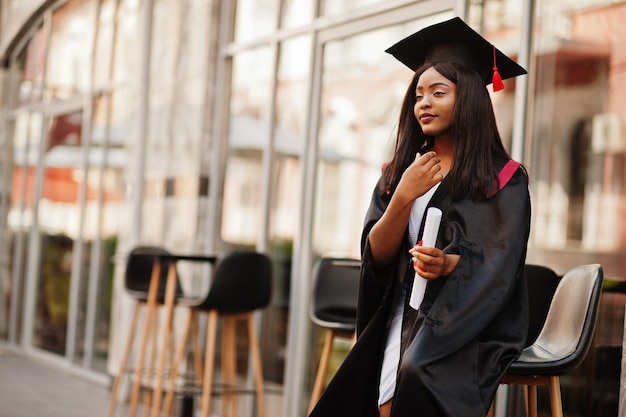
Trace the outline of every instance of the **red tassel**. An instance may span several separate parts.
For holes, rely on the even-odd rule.
[[[493,91],[496,92],[504,89],[505,88],[503,82],[499,73],[497,67],[494,66],[493,71],[494,71],[492,81],[493,87]]]
[[[492,79],[493,91],[496,92],[504,89],[505,88],[501,77],[498,71],[498,69],[496,63],[496,49],[494,45],[493,49],[494,59],[493,74]]]

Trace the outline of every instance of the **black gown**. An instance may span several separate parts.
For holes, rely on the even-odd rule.
[[[521,354],[527,334],[528,312],[524,267],[530,226],[530,200],[526,173],[519,168],[508,183],[492,197],[478,201],[466,199],[451,201],[444,178],[428,205],[440,208],[443,214],[436,246],[447,253],[460,255],[459,262],[451,275],[429,281],[419,312],[408,306],[414,272],[408,251],[413,244],[408,238],[392,263],[381,268],[372,264],[367,236],[388,205],[391,195],[375,190],[366,216],[362,241],[362,261],[357,330],[357,342],[340,367],[311,413],[310,417],[378,417],[378,388],[384,349],[394,307],[404,286],[406,293],[402,332],[401,355],[391,417],[481,417],[486,415],[506,368]]]

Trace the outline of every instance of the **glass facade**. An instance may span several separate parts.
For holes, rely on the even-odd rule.
[[[69,1],[50,9],[37,19],[32,31],[9,56],[10,74],[5,103],[4,148],[11,157],[4,161],[3,189],[11,192],[2,210],[6,219],[3,232],[6,236],[1,257],[7,268],[3,278],[4,297],[3,336],[10,341],[54,353],[83,368],[103,374],[107,369],[112,299],[113,257],[116,252],[119,212],[123,197],[122,169],[126,162],[125,139],[127,130],[128,112],[123,85],[111,86],[115,74],[119,74],[120,63],[115,61],[116,46],[128,38],[128,31],[124,34],[119,11],[127,6],[121,2]],[[103,31],[96,31],[93,23],[98,18]]]
[[[620,104],[625,87],[624,70],[620,63],[624,54],[617,45],[626,35],[619,22],[626,14],[626,4],[620,2],[599,6],[585,0],[568,4],[545,0],[537,2],[534,26],[536,35],[533,48],[533,95],[526,152],[531,165],[534,203],[531,251],[531,259],[563,271],[578,263],[601,262],[608,280],[604,293],[594,344],[584,364],[575,372],[563,378],[565,409],[574,415],[618,415],[618,372],[622,347],[625,296],[615,283],[623,281],[626,273],[623,254],[626,247],[624,228],[624,182],[626,174],[624,160],[626,139],[623,128],[626,107]]]
[[[506,82],[506,90],[492,95],[498,124],[508,150],[529,169],[533,210],[528,262],[550,266],[560,274],[582,263],[602,263],[607,281],[594,343],[586,362],[575,372],[562,378],[565,415],[617,415],[626,296],[619,289],[626,278],[624,212],[626,85],[621,18],[626,16],[626,1],[502,0],[345,1],[281,0],[75,0],[37,3],[0,0],[2,21],[25,21],[25,27],[5,31],[0,140],[0,236],[0,338],[100,375],[116,372],[132,306],[123,289],[124,257],[135,244],[155,244],[180,252],[222,253],[235,248],[255,249],[270,254],[274,266],[272,302],[258,320],[270,415],[305,415],[323,335],[309,322],[308,311],[312,265],[321,256],[359,257],[362,221],[383,163],[391,157],[398,110],[412,73],[383,51],[401,37],[433,23],[459,14],[499,48],[529,68],[529,76]],[[181,268],[184,289],[206,287],[206,271]],[[344,358],[349,345],[337,343],[329,377]],[[512,394],[509,408],[522,416],[521,406]],[[547,398],[540,389],[540,412],[548,410]]]

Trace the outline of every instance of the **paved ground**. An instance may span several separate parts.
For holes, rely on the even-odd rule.
[[[108,387],[89,381],[39,360],[22,355],[0,346],[0,417],[106,417],[110,395]]]
[[[21,353],[0,343],[0,417],[107,417],[110,395],[110,389],[107,383],[90,381],[89,379],[42,359]],[[275,417],[280,416],[281,396],[273,394],[270,387],[266,400],[268,407],[268,416]],[[126,417],[129,411],[126,403],[116,406],[116,417]],[[182,403],[177,402],[177,414],[187,414],[182,409]],[[252,415],[243,406],[240,410],[240,415]]]

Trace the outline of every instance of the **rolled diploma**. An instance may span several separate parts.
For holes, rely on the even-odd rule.
[[[423,235],[422,236],[422,246],[427,247],[435,247],[438,232],[442,215],[442,211],[435,207],[430,207],[427,211]],[[414,278],[409,304],[413,309],[418,310],[423,299],[427,283],[427,280],[423,278],[416,272]]]

